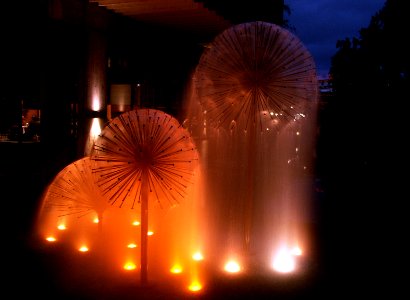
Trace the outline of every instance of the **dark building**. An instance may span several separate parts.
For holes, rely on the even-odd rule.
[[[3,5],[1,27],[2,34],[1,105],[2,116],[0,126],[1,140],[40,141],[47,151],[54,152],[56,145],[68,147],[72,159],[82,155],[90,117],[108,118],[134,107],[148,107],[161,109],[177,117],[183,113],[182,101],[186,86],[204,48],[216,35],[234,24],[252,21],[265,21],[278,24],[283,24],[284,0],[235,1],[231,0],[222,1],[164,0],[148,1],[102,0],[98,1],[76,0],[47,0],[27,1],[23,0]],[[100,107],[93,107],[96,97]]]

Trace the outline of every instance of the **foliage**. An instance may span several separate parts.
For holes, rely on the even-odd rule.
[[[336,46],[338,50],[332,59],[332,63],[330,71],[336,95],[346,96],[358,95],[361,99],[363,95],[382,97],[384,99],[391,96],[401,98],[408,92],[409,76],[409,55],[410,51],[407,37],[410,36],[408,16],[408,2],[399,0],[386,0],[384,7],[372,17],[369,26],[360,30],[360,37],[356,38],[341,40],[337,41]]]
[[[372,17],[368,27],[360,30],[360,37],[336,41],[336,46],[338,50],[332,58],[330,73],[333,83],[333,96],[329,98],[320,114],[321,131],[318,146],[318,170],[334,183],[334,190],[339,192],[348,178],[350,192],[355,190],[355,195],[360,199],[358,190],[363,192],[362,202],[370,198],[374,186],[382,187],[387,185],[386,174],[393,174],[396,164],[401,164],[401,159],[394,161],[398,157],[405,157],[403,141],[397,136],[406,136],[406,117],[399,112],[404,112],[404,102],[409,98],[409,55],[410,51],[407,39],[410,34],[408,1],[396,0],[387,0],[381,10]],[[379,188],[376,195],[382,194]]]

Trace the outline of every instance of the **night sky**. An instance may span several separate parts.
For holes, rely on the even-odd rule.
[[[314,57],[320,77],[327,77],[331,62],[331,58],[337,50],[336,45],[337,40],[341,40],[347,38],[359,37],[359,29],[368,27],[372,16],[376,14],[383,7],[385,0],[317,0],[313,1],[299,0],[285,0],[285,4],[289,6],[290,10],[290,15],[285,15],[289,22],[296,30],[295,34],[305,45]]]

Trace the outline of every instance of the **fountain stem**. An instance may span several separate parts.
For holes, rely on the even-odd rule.
[[[147,285],[148,279],[148,238],[147,240],[148,234],[148,207],[149,189],[148,174],[148,170],[144,169],[142,173],[141,186],[141,274],[140,272],[141,280],[141,285]]]

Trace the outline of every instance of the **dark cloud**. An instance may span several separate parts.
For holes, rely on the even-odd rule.
[[[337,40],[354,37],[358,37],[360,29],[368,26],[372,17],[383,7],[385,0],[315,0],[311,1],[305,0],[285,0],[285,3],[290,7],[291,13],[288,17],[290,23],[295,29],[295,34],[305,45],[314,57],[317,67],[319,76],[326,76],[329,70],[331,58],[336,51],[336,44]]]

